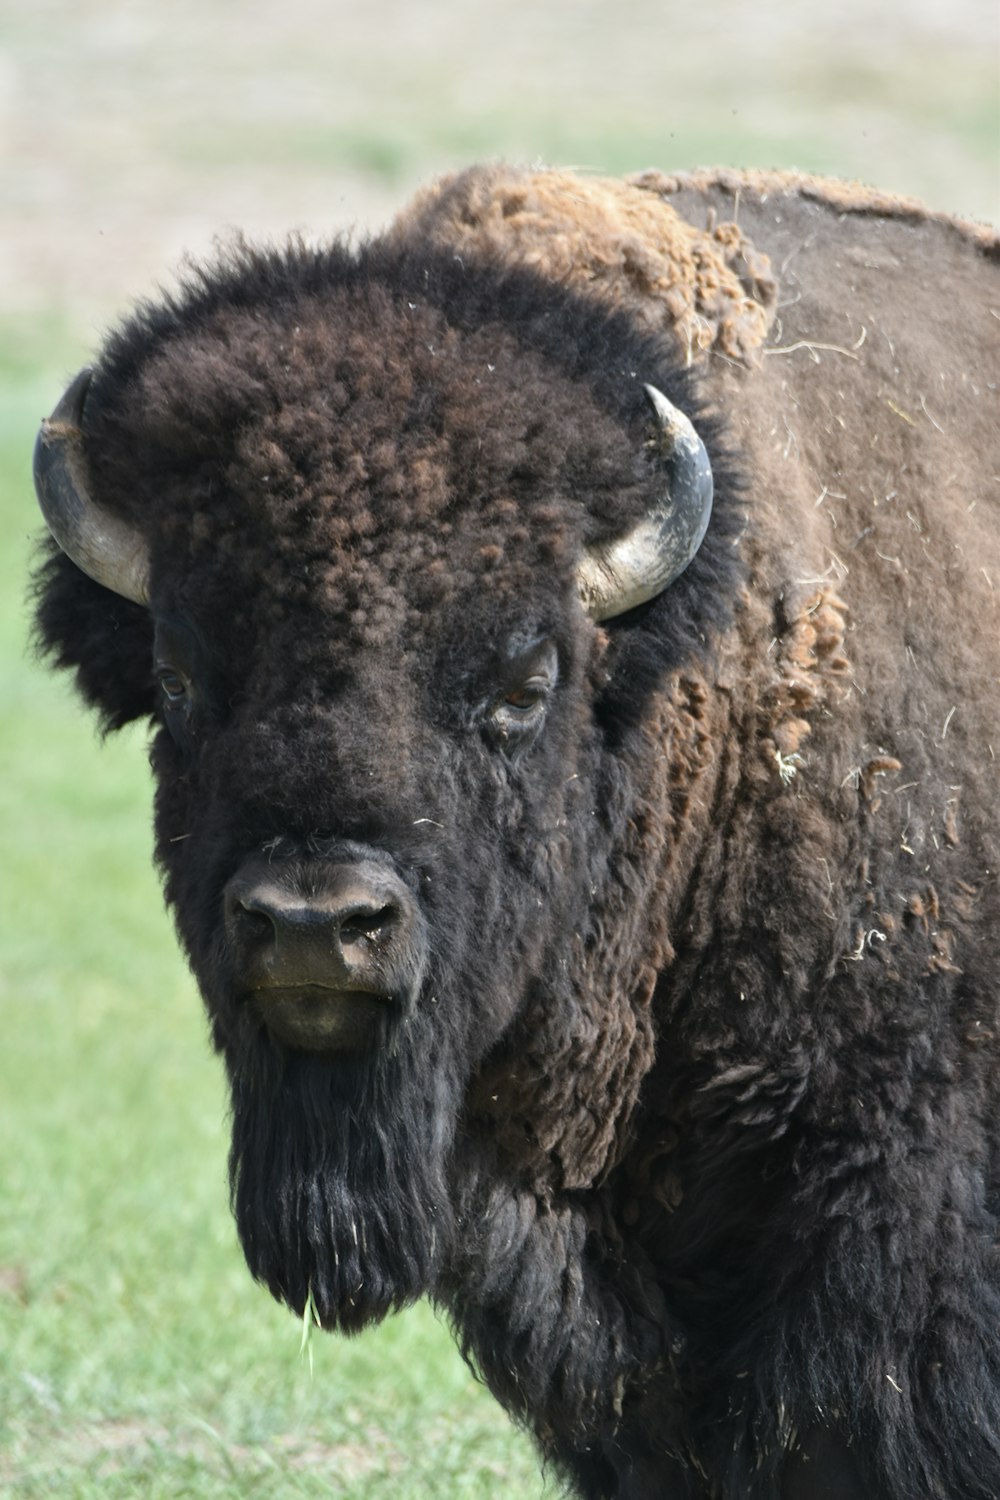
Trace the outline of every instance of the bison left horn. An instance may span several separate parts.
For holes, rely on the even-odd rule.
[[[582,604],[593,620],[600,621],[617,616],[657,596],[684,571],[699,549],[711,516],[714,477],[706,450],[691,421],[656,388],[646,384],[645,391],[654,411],[659,427],[655,445],[666,469],[667,487],[659,504],[625,535],[589,548],[577,571],[577,583]]]
[[[58,546],[82,571],[109,590],[145,606],[149,598],[149,555],[144,537],[126,522],[102,509],[91,497],[82,428],[82,414],[93,371],[87,367],[77,375],[49,418],[41,423],[34,454],[34,478],[37,497],[47,525]]]

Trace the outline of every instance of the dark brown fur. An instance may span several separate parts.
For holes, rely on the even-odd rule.
[[[565,258],[567,221],[595,222],[587,187],[491,169],[458,180],[360,253],[237,253],[168,304],[143,310],[106,347],[84,423],[97,492],[151,541],[154,619],[191,627],[200,698],[191,745],[156,737],[158,858],[233,1083],[235,1206],[252,1270],[300,1311],[311,1286],[325,1323],[352,1328],[425,1291],[450,1311],[465,1352],[584,1497],[817,1500],[986,1500],[1000,1492],[1000,1310],[997,1149],[1000,563],[996,241],[890,201],[779,177],[642,179],[624,242],[654,204],[698,265],[698,296],[649,281],[656,315],[635,316],[636,280],[615,292],[613,227],[589,295],[545,275]],[[218,895],[240,860],[262,850],[306,873],[359,846],[392,860],[426,913],[431,959],[407,1023],[375,1057],[331,1063],[283,1054],[230,991]],[[650,378],[696,416],[714,459],[720,499],[705,546],[684,577],[651,605],[595,628],[578,609],[572,572],[584,544],[627,528],[654,487],[640,385]],[[40,636],[111,726],[160,709],[149,673],[152,621],[54,557],[41,573]],[[491,740],[486,716],[506,642],[542,632],[558,644],[561,678],[542,734],[519,759]],[[712,253],[744,332],[736,364],[720,339],[691,340]],[[491,205],[535,196],[506,257]],[[601,189],[601,223],[629,194]]]

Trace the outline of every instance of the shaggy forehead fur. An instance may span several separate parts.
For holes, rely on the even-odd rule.
[[[143,310],[106,348],[85,417],[96,482],[104,503],[124,509],[151,539],[155,573],[174,608],[197,611],[207,589],[253,600],[228,623],[233,645],[266,622],[270,633],[302,606],[318,612],[343,651],[391,646],[405,653],[456,599],[473,599],[488,617],[551,596],[567,584],[585,541],[625,529],[649,506],[662,482],[646,446],[652,431],[643,382],[684,383],[662,349],[617,317],[539,286],[530,274],[495,273],[501,291],[485,303],[482,272],[473,278],[455,257],[434,253],[419,260],[373,246],[314,253],[297,246],[280,258],[239,246],[222,269],[194,283],[174,302]]]

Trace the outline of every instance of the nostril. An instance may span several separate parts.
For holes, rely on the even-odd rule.
[[[260,905],[241,900],[236,907],[236,918],[245,937],[252,940],[263,942],[274,938],[276,931],[274,917]]]
[[[375,941],[397,922],[399,917],[398,908],[391,904],[387,904],[375,909],[361,909],[347,912],[340,918],[340,936],[342,944],[349,945],[365,939]]]
[[[259,886],[242,880],[232,882],[224,897],[224,915],[227,934],[232,941],[245,949],[257,949],[273,943],[277,935],[278,915],[274,902],[268,899],[268,893]]]

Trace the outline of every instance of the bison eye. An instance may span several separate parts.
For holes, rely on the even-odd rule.
[[[190,680],[172,665],[162,664],[157,666],[155,674],[161,691],[164,722],[177,747],[188,755],[192,749],[193,713],[192,686]]]
[[[523,684],[507,692],[500,706],[512,709],[520,713],[528,713],[543,701],[550,685],[547,678],[534,677]]]
[[[152,663],[154,679],[157,685],[163,722],[174,742],[185,756],[190,755],[204,704],[200,685],[205,676],[200,640],[190,623],[175,617],[156,619]]]
[[[179,673],[170,668],[160,668],[157,673],[160,686],[168,707],[173,708],[181,707],[188,695],[188,683]]]
[[[542,727],[547,703],[558,676],[558,661],[554,646],[549,642],[537,643],[508,663],[507,685],[489,711],[489,724],[496,737],[507,751],[512,753],[527,748]]]

